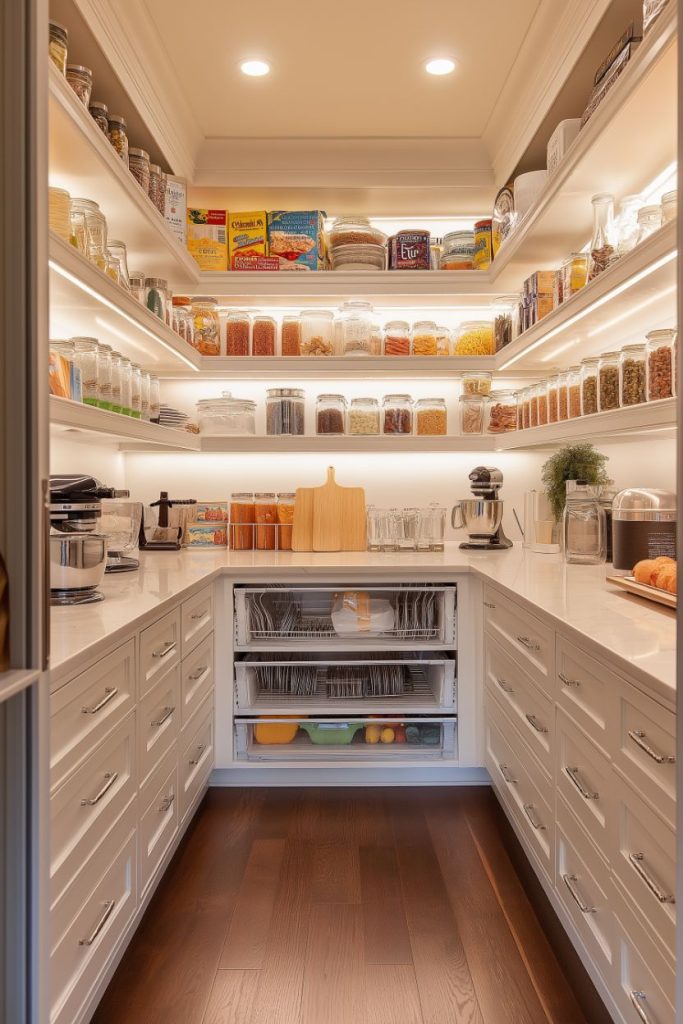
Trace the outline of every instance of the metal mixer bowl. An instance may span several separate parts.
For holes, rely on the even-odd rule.
[[[103,580],[107,557],[107,537],[95,533],[81,534],[51,533],[50,538],[50,586],[53,591],[88,590],[96,588]]]
[[[454,529],[465,529],[469,535],[471,542],[475,543],[480,537],[483,544],[495,535],[501,525],[503,513],[503,501],[496,499],[480,499],[475,498],[459,500],[452,509],[451,524]]]

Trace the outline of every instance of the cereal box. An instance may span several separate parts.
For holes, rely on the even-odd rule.
[[[226,271],[227,265],[228,247],[226,233],[227,212],[222,210],[187,208],[187,248],[202,271]]]
[[[205,523],[192,522],[188,524],[185,531],[184,540],[185,545],[189,547],[214,547],[216,546],[227,547],[227,522]]]
[[[213,502],[197,502],[194,508],[195,514],[195,522],[202,523],[214,523],[227,522],[228,518],[228,505],[227,501],[215,501]]]
[[[268,240],[269,256],[278,258],[280,270],[318,270],[324,268],[326,253],[324,229],[325,212],[317,209],[312,211],[272,211],[268,213]]]
[[[231,269],[256,269],[244,264],[245,259],[250,258],[264,257],[268,255],[267,236],[267,215],[264,211],[230,213],[228,219],[228,237]],[[235,265],[238,257],[240,257],[240,266]]]
[[[164,216],[167,224],[182,246],[186,248],[187,238],[187,190],[185,180],[167,175],[165,186],[165,203]]]

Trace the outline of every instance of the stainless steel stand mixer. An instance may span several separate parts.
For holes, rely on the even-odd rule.
[[[503,501],[497,497],[503,482],[503,473],[495,467],[478,466],[469,475],[472,492],[476,498],[459,500],[452,509],[451,524],[454,529],[466,529],[469,536],[468,541],[460,544],[460,549],[473,550],[502,550],[512,547],[512,543],[505,535],[502,527]]]

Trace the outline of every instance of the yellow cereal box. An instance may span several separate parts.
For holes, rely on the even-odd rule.
[[[263,257],[268,255],[267,236],[267,215],[265,211],[250,212],[230,212],[228,218],[228,238],[231,270],[237,269],[236,260],[243,262],[244,258]]]
[[[226,233],[227,211],[206,209],[187,208],[187,244],[188,250],[198,264],[200,271],[226,271],[228,263],[228,247]]]

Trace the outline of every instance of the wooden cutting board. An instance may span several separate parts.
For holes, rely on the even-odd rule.
[[[297,488],[295,498],[292,535],[292,551],[313,551],[313,502],[314,488]]]
[[[292,546],[294,551],[328,551],[367,550],[365,496],[364,489],[342,487],[336,483],[334,467],[328,467],[327,482],[319,488],[300,488],[296,491]]]

